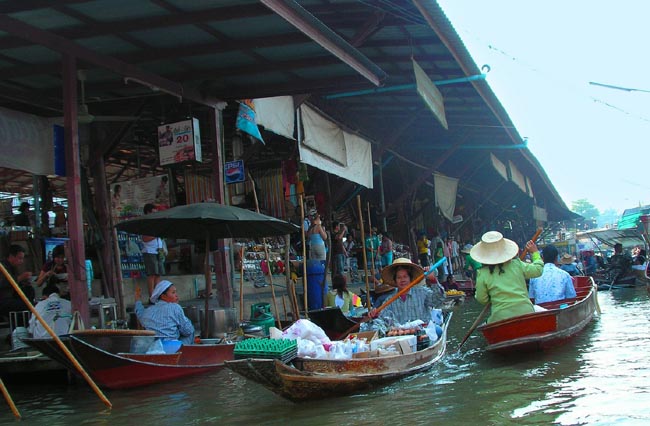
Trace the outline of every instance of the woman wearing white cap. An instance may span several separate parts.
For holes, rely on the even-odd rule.
[[[157,284],[150,298],[152,305],[145,309],[140,299],[141,295],[141,291],[140,287],[136,287],[135,296],[136,300],[135,307],[135,312],[139,321],[145,329],[154,331],[158,336],[169,339],[180,340],[185,344],[192,344],[194,339],[194,328],[191,321],[186,317],[181,306],[178,303],[179,298],[175,287],[170,281],[164,280]]]
[[[498,231],[490,231],[483,235],[481,241],[471,248],[470,254],[473,259],[484,265],[477,271],[476,290],[475,296],[476,300],[483,304],[491,303],[491,314],[488,319],[488,323],[497,321],[516,316],[534,312],[534,308],[529,298],[525,280],[541,276],[544,264],[534,242],[529,240],[526,244],[526,248],[531,254],[532,263],[525,263],[516,257],[520,249],[515,242],[505,238]]]

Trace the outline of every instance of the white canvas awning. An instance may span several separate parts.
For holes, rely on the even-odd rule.
[[[6,153],[0,157],[0,167],[26,171],[38,175],[54,175],[54,158],[53,123],[49,119],[4,108],[0,108],[0,151]]]
[[[294,140],[295,114],[293,99],[291,96],[279,96],[281,97],[260,98],[254,100],[256,119],[256,123],[267,130],[286,138]]]
[[[325,118],[312,108],[303,104],[301,108],[305,138],[299,149],[301,161],[326,172],[339,176],[368,188],[373,188],[372,159],[371,143],[359,136],[345,131],[335,123]]]

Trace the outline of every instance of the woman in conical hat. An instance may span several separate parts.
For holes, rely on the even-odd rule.
[[[516,316],[534,312],[533,305],[529,298],[525,280],[541,276],[544,264],[534,241],[528,241],[525,246],[531,254],[532,263],[524,263],[516,257],[519,251],[517,244],[496,231],[491,231],[484,234],[480,242],[473,246],[470,252],[471,257],[484,266],[477,271],[475,299],[483,304],[491,303],[491,314],[488,319],[488,323],[497,321]]]
[[[402,324],[419,319],[427,323],[431,318],[431,309],[436,308],[440,308],[442,304],[442,295],[437,294],[427,287],[423,285],[416,285],[403,295],[379,313],[380,318],[392,325]],[[411,282],[419,277],[424,280],[424,271],[421,266],[414,263],[409,259],[405,258],[398,258],[390,265],[382,269],[382,284],[398,288],[400,290],[408,286]],[[371,311],[370,316],[377,317],[376,312]]]

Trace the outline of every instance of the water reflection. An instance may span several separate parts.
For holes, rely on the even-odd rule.
[[[108,411],[84,382],[72,387],[59,384],[33,386],[13,385],[10,391],[27,424],[52,426],[73,424],[178,425],[226,424],[231,425],[323,425],[428,424],[442,421],[446,425],[489,424],[507,425],[650,424],[650,371],[648,365],[650,349],[648,296],[644,289],[623,289],[599,294],[602,316],[590,324],[571,344],[548,352],[506,358],[481,351],[485,343],[478,333],[473,335],[458,353],[456,348],[482,308],[471,299],[457,307],[449,332],[448,354],[430,371],[364,394],[328,400],[297,404],[285,400],[265,389],[227,371],[204,377],[136,390],[106,392],[114,407]],[[14,423],[10,410],[0,411],[0,424]]]

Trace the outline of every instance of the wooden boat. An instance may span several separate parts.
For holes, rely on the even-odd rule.
[[[184,345],[174,354],[158,354],[130,353],[135,339],[155,339],[155,336],[109,335],[98,333],[75,333],[67,336],[64,341],[75,357],[99,386],[110,389],[124,389],[165,382],[198,374],[202,374],[219,370],[224,367],[224,361],[233,359],[234,344],[208,344]],[[25,339],[28,343],[61,362],[63,355],[58,346],[49,339]],[[70,370],[71,364],[64,358],[64,363]]]
[[[575,288],[577,293],[576,298],[566,299],[539,304],[548,310],[528,314],[482,325],[478,328],[484,335],[488,343],[486,350],[501,353],[542,350],[561,345],[579,332],[590,322],[597,307],[597,286],[591,277],[579,276],[573,278]]]
[[[346,360],[335,360],[296,358],[287,364],[275,359],[246,359],[226,361],[226,366],[233,371],[266,387],[278,395],[293,401],[303,401],[348,395],[367,390],[426,370],[432,367],[445,354],[447,328],[452,315],[448,313],[445,317],[442,336],[428,348],[416,352],[391,356],[379,356]]]
[[[602,291],[608,290],[612,290],[622,288],[632,288],[638,285],[645,285],[645,281],[639,280],[639,276],[636,271],[630,271],[630,273],[616,279],[612,284],[610,276],[605,272],[599,272],[593,276],[594,280],[598,286],[598,289]]]

